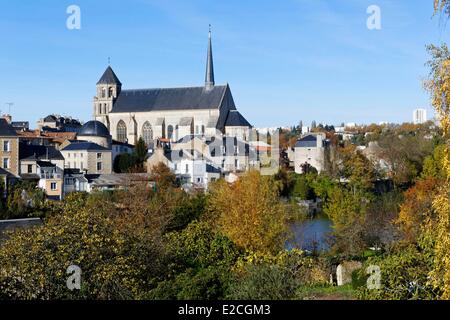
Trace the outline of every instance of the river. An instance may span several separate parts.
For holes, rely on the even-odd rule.
[[[326,216],[322,214],[310,219],[292,223],[292,230],[294,234],[294,239],[286,243],[286,248],[290,249],[294,247],[304,249],[302,250],[317,251],[325,251],[329,249],[329,244],[330,234],[332,231],[332,222]]]

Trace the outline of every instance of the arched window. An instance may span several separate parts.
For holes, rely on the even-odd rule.
[[[173,133],[174,129],[172,125],[169,125],[167,131],[167,137],[170,141],[172,139],[173,135]]]
[[[106,88],[102,88],[101,91],[101,97],[104,98],[106,97]]]
[[[113,88],[111,87],[109,89],[108,96],[110,99],[113,95]]]
[[[125,122],[122,120],[118,123],[117,128],[117,140],[120,142],[127,142],[127,128]]]
[[[151,126],[149,122],[145,122],[142,128],[142,136],[147,146],[149,146],[153,141],[153,131]]]

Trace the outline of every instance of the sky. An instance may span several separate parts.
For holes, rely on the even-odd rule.
[[[49,114],[69,115],[84,121],[92,119],[92,104],[96,83],[108,65],[108,60],[126,89],[196,86],[204,83],[207,46],[208,24],[212,25],[213,48],[216,84],[229,83],[239,111],[256,127],[290,126],[298,124],[301,119],[306,126],[313,121],[337,125],[343,122],[367,123],[412,121],[412,111],[420,106],[433,112],[422,84],[428,73],[426,45],[449,42],[450,28],[442,17],[433,17],[432,0],[234,0],[220,1],[198,0],[60,0],[20,1],[0,0],[0,109],[3,113],[9,110],[7,102],[15,102],[10,111],[14,120],[29,121],[33,128],[37,120]],[[69,30],[65,24],[70,15],[66,12],[69,5],[78,5],[81,13],[81,29]],[[378,5],[381,15],[381,30],[369,30],[366,23],[370,15],[366,12],[370,5]]]

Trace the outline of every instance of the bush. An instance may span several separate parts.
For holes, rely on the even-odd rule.
[[[231,284],[227,298],[241,300],[283,300],[290,299],[294,296],[295,291],[299,284],[298,280],[294,276],[292,272],[287,268],[282,266],[267,264],[266,263],[259,265],[250,265],[246,267],[245,274],[242,276],[237,276]]]

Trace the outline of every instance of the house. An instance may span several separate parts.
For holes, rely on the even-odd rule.
[[[62,132],[78,132],[82,126],[79,120],[73,119],[69,117],[62,117],[58,115],[48,115],[47,117],[40,119],[37,123],[37,127],[39,131]]]
[[[39,161],[37,164],[38,166],[38,171],[39,179],[38,186],[45,191],[47,199],[58,200],[62,200],[64,193],[63,194],[64,188],[64,173],[63,169],[59,168],[54,164],[50,162]]]
[[[88,179],[86,177],[85,173],[77,169],[64,169],[64,176],[63,193],[63,197],[70,193],[75,192],[90,192],[90,188]]]
[[[27,175],[40,175],[40,165],[44,164],[48,162],[54,165],[61,170],[64,168],[65,160],[61,152],[52,146],[40,145],[32,145],[25,142],[19,142],[19,151],[20,169],[19,173],[22,178],[27,177]]]
[[[298,140],[295,146],[294,157],[295,172],[299,174],[303,173],[303,165],[308,164],[315,168],[319,172],[324,170],[325,161],[325,157],[326,137],[324,133],[312,133],[303,136],[302,138]]]
[[[184,151],[183,156],[174,163],[175,173],[177,177],[181,182],[181,184],[190,184],[195,186],[199,188],[207,189],[209,184],[221,178],[221,170],[216,167],[212,165],[210,160],[201,156],[197,154],[192,155],[189,151]]]
[[[154,167],[158,165],[160,163],[162,163],[168,167],[173,171],[176,169],[175,165],[172,161],[172,150],[161,147],[157,147],[154,151],[152,155],[147,159],[146,164],[147,171],[148,173],[152,173]]]
[[[57,147],[57,148],[67,140],[72,140],[76,138],[76,132],[55,132],[41,131],[38,129],[31,131],[19,131],[18,134],[21,142],[26,142],[33,145],[53,146]]]
[[[209,148],[209,153],[208,158],[212,161],[212,165],[222,170],[222,172],[227,172],[246,171],[253,167],[256,167],[258,162],[258,156],[255,150],[246,142],[234,137],[224,136],[222,137],[213,137],[206,142]]]
[[[19,137],[16,132],[6,119],[0,117],[0,168],[1,168],[10,173],[13,177],[18,177],[20,172],[19,155]]]
[[[64,169],[78,169],[90,174],[112,174],[112,153],[111,149],[92,142],[84,141],[74,141],[66,146],[61,150],[62,156],[66,159]]]

